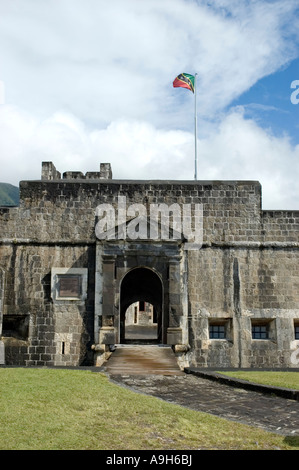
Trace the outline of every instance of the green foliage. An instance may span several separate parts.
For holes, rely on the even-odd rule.
[[[19,188],[10,184],[6,183],[0,183],[0,206],[15,206],[19,204]]]
[[[110,382],[104,374],[90,371],[53,369],[0,368],[0,450],[163,450],[222,449],[226,450],[247,449],[265,450],[278,449],[299,449],[298,438],[294,437],[291,441],[284,437],[261,430],[168,403],[156,398],[139,394]]]

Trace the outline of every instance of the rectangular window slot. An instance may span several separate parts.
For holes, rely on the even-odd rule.
[[[252,328],[252,339],[267,339],[269,338],[268,325],[253,325]]]
[[[221,325],[213,324],[209,326],[209,335],[210,339],[225,339],[226,337],[225,325]]]

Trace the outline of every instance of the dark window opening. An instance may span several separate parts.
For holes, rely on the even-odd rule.
[[[29,315],[3,315],[2,336],[5,337],[12,337],[16,339],[24,340],[28,340],[29,330]]]
[[[136,305],[134,308],[134,324],[138,323],[138,313]]]
[[[210,339],[225,339],[226,337],[226,332],[225,325],[220,325],[214,324],[209,326],[209,335]]]
[[[268,339],[269,337],[268,325],[252,325],[252,339]]]
[[[299,340],[299,325],[295,325],[295,339],[298,340]]]

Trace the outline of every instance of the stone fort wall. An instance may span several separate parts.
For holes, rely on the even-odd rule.
[[[125,196],[127,204],[143,204],[146,208],[153,204],[203,204],[203,244],[199,250],[184,251],[182,242],[177,248],[181,255],[179,281],[186,306],[185,318],[176,325],[184,329],[181,344],[172,344],[177,351],[183,351],[182,360],[185,364],[202,367],[298,367],[294,354],[299,346],[299,339],[296,333],[299,323],[299,211],[263,211],[261,201],[261,185],[254,181],[133,181],[113,180],[110,165],[102,164],[99,172],[89,173],[68,172],[61,176],[51,162],[44,162],[42,168],[42,180],[20,182],[20,206],[15,208],[0,208],[0,270],[3,274],[4,286],[0,291],[3,326],[8,335],[4,337],[6,363],[30,365],[81,365],[94,363],[94,351],[98,341],[95,318],[99,315],[98,305],[102,300],[97,289],[97,257],[99,242],[95,234],[96,208],[101,204],[110,204],[117,210],[118,196]],[[53,293],[53,268],[79,270],[86,281],[84,290],[77,299],[58,299]],[[254,329],[267,332],[267,339],[254,339],[252,335]],[[224,338],[211,336],[212,330],[216,336],[224,331]],[[163,249],[164,243],[160,240],[158,245]],[[14,336],[9,336],[10,327]]]

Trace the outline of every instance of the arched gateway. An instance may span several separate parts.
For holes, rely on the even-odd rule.
[[[121,343],[126,343],[131,340],[127,333],[126,320],[126,312],[131,305],[137,302],[148,303],[152,306],[154,314],[154,320],[156,327],[152,336],[146,333],[147,326],[145,320],[143,327],[138,325],[137,318],[135,318],[135,328],[136,332],[134,341],[140,343],[148,342],[150,341],[159,343],[163,342],[163,328],[165,328],[165,322],[163,316],[163,287],[161,277],[151,269],[146,267],[137,267],[129,271],[122,280],[120,286],[120,339]]]
[[[156,335],[150,342],[175,346],[188,344],[187,314],[188,310],[185,277],[186,262],[185,255],[178,241],[170,241],[164,244],[146,241],[132,242],[124,242],[120,240],[98,240],[96,252],[95,303],[95,342],[100,353],[113,345],[131,342],[126,333],[128,329],[125,319],[128,307],[136,302],[151,304],[156,325]],[[132,342],[142,343],[148,342],[148,338],[137,336],[137,340]]]

